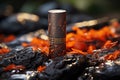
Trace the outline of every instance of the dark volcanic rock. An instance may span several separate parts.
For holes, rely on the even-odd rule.
[[[82,73],[86,66],[87,60],[86,62],[86,57],[82,55],[68,55],[66,56],[58,57],[53,60],[50,65],[48,65],[44,72],[40,73],[38,76],[40,80],[76,80],[77,76]]]
[[[8,79],[11,80],[38,80],[36,78],[37,72],[35,71],[26,71],[26,73],[22,74],[16,74],[10,75],[12,76]]]
[[[46,55],[40,52],[36,52],[32,50],[33,49],[29,47],[27,48],[19,49],[15,49],[13,50],[9,53],[5,55],[4,56],[0,62],[0,66],[4,67],[10,65],[8,64],[22,65],[26,67],[27,68],[33,68],[34,67],[35,68],[39,66],[40,65],[41,65],[48,59]]]
[[[104,63],[105,64],[101,66],[101,64],[98,68],[97,70],[96,68],[93,74],[94,80],[120,80],[120,64],[116,63],[113,61],[108,61]]]
[[[87,67],[82,75],[81,74],[79,78],[83,80],[120,80],[120,61],[119,60],[115,61],[111,61],[109,60],[107,61],[106,61],[97,66],[93,66]]]

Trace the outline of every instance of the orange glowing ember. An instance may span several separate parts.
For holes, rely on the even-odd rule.
[[[116,51],[112,53],[107,55],[106,57],[105,55],[105,60],[113,60],[117,59],[120,55],[120,50],[116,50]]]
[[[12,41],[16,38],[14,35],[10,35],[6,36],[2,34],[0,34],[0,42],[6,42],[4,43]]]
[[[46,66],[39,66],[37,69],[37,71],[41,72],[46,69]]]
[[[94,49],[95,51],[96,47],[94,45],[90,45],[88,48],[87,52],[90,54],[94,53],[93,52]]]
[[[38,50],[39,49],[43,52],[48,53],[45,55],[48,55],[49,51],[49,44],[47,40],[45,40],[37,38],[33,38],[33,39],[30,43],[26,44],[28,43],[23,43],[22,46],[27,47],[28,46],[32,46],[33,48],[33,50]]]
[[[112,48],[113,47],[117,44],[117,42],[113,42],[108,39],[114,37],[117,35],[117,34],[111,30],[111,28],[107,26],[104,27],[99,30],[95,30],[93,29],[89,30],[85,29],[81,29],[77,27],[73,27],[74,34],[73,32],[68,33],[66,36],[66,50],[67,52],[65,53],[69,53],[73,54],[74,53],[86,55],[87,54],[92,54],[93,52],[93,50],[101,48],[108,49]],[[22,43],[22,46],[26,47],[28,46],[32,46],[33,48],[33,50],[37,50],[40,49],[41,51],[46,53],[47,56],[49,53],[49,45],[48,40],[45,40],[38,38],[35,37],[30,43]]]
[[[116,42],[113,42],[109,40],[108,41],[107,40],[103,46],[103,48],[109,49],[113,47],[117,44],[117,40]]]
[[[72,48],[72,51],[68,53],[71,54],[79,54],[86,55],[87,53],[77,49]]]
[[[10,64],[9,66],[8,64],[8,66],[4,68],[4,71],[14,70],[15,68],[15,70],[20,69],[25,69],[25,67],[21,65]]]
[[[9,52],[10,50],[6,48],[0,48],[0,54],[4,54]]]
[[[95,49],[96,49],[97,45],[98,44],[90,45],[92,44],[87,44],[87,42],[97,41],[102,42],[102,43],[101,43],[97,46],[102,47],[102,44],[103,44],[107,41],[109,37],[113,37],[117,35],[111,30],[110,29],[109,27],[105,27],[99,30],[94,30],[92,29],[88,31],[85,29],[86,30],[82,29],[84,30],[77,28],[79,27],[73,27],[73,30],[77,33],[72,33],[72,32],[67,34],[66,39],[66,45],[67,49],[71,48],[78,49],[84,51],[88,51],[88,53],[92,53],[92,50]],[[112,42],[110,43],[111,42],[107,43],[103,46],[105,47],[108,46],[106,47],[110,46],[108,47],[112,46],[111,47],[115,45],[116,43],[117,42],[113,43]]]

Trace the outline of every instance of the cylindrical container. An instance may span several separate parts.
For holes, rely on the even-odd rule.
[[[54,58],[58,56],[64,55],[66,52],[66,10],[49,10],[48,13],[49,13],[48,16],[48,30],[49,40],[50,46],[49,51],[51,59],[52,58]]]

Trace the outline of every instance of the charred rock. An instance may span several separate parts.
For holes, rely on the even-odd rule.
[[[82,55],[68,55],[66,56],[58,57],[53,60],[50,65],[48,65],[46,69],[42,73],[38,74],[39,79],[42,80],[75,80],[77,78],[78,74],[81,74],[85,68],[86,66],[87,60],[86,62],[86,57]]]
[[[46,55],[41,53],[42,52],[36,52],[31,49],[33,48],[27,47],[29,48],[18,49],[14,50],[16,49],[13,50],[9,53],[5,55],[4,56],[1,61],[0,64],[0,65],[4,67],[10,65],[8,64],[22,65],[26,67],[26,68],[30,68],[34,66],[34,67],[40,65],[41,63],[42,65],[44,61],[45,62],[47,60],[47,56]]]

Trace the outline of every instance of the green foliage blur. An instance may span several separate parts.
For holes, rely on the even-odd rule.
[[[15,12],[22,11],[31,12],[36,10],[36,8],[42,4],[52,1],[55,1],[59,3],[64,3],[62,4],[66,3],[71,5],[76,8],[81,12],[82,12],[95,15],[103,14],[108,13],[119,13],[120,11],[120,4],[119,6],[120,0],[0,0],[1,5],[3,3],[4,3],[13,5],[15,9]]]
[[[107,13],[116,13],[120,12],[120,0],[58,0],[63,3],[65,3],[63,2],[69,3],[78,9],[78,10],[92,14],[100,14],[104,13],[102,14]]]

